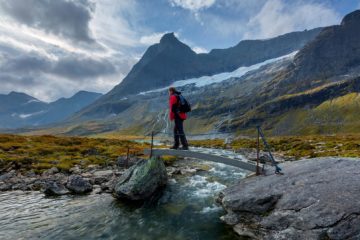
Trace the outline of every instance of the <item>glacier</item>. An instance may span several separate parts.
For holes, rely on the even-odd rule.
[[[179,80],[166,87],[151,90],[138,93],[141,95],[145,95],[151,93],[165,91],[170,87],[180,87],[192,84],[195,84],[196,87],[201,87],[215,83],[218,83],[226,80],[230,78],[238,78],[243,76],[249,72],[258,69],[263,66],[269,64],[282,60],[287,59],[291,59],[295,56],[298,50],[286,55],[271,59],[269,59],[263,62],[259,63],[246,67],[241,67],[231,72],[226,72],[217,74],[210,76],[204,76],[196,78],[192,78],[183,80]]]

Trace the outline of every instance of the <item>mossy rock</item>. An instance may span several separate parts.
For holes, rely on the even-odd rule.
[[[131,200],[138,201],[146,200],[150,198],[167,184],[167,174],[165,166],[163,162],[158,158],[152,158],[149,160],[141,160],[135,165],[128,169],[117,181],[114,191],[114,196],[119,199]]]

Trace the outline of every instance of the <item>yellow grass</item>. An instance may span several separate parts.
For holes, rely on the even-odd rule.
[[[77,164],[84,166],[92,164],[105,165],[114,163],[119,156],[126,155],[129,147],[131,155],[142,155],[143,149],[150,146],[146,143],[138,143],[123,139],[88,138],[82,137],[57,137],[49,135],[37,136],[27,136],[0,134],[0,169],[5,168],[12,164],[17,164],[22,169],[27,170],[32,169],[39,172],[43,171],[52,167],[57,167],[65,172]]]

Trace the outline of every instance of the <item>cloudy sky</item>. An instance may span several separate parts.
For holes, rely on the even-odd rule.
[[[225,48],[236,44],[243,39],[268,38],[292,31],[337,24],[345,14],[360,8],[360,0],[188,0],[0,0],[0,93],[8,93],[12,91],[24,92],[45,101],[52,101],[60,97],[68,97],[80,90],[85,90],[105,93],[120,82],[145,51],[148,46],[157,42],[165,32],[175,32],[179,39],[189,45],[197,52],[206,52],[214,48]]]

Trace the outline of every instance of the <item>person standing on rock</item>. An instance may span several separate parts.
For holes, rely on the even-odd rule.
[[[181,111],[181,101],[180,103],[181,92],[176,91],[175,87],[170,87],[169,90],[169,116],[170,120],[175,122],[174,127],[174,144],[171,148],[171,149],[175,149],[188,150],[188,143],[185,134],[183,126],[183,122],[187,119],[187,116],[185,111]],[[179,148],[180,142],[181,140],[182,148]],[[188,104],[186,101],[185,99],[186,104]]]

